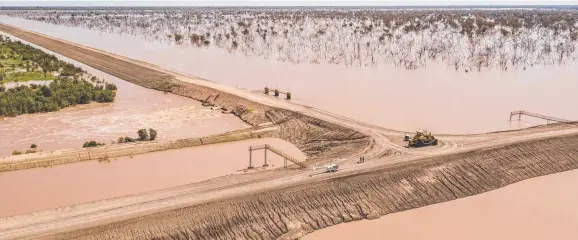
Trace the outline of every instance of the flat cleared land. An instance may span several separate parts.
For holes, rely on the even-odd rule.
[[[143,239],[224,239],[247,238],[257,239],[296,238],[314,230],[343,222],[367,218],[372,219],[387,214],[482,193],[529,178],[578,168],[578,128],[574,125],[554,125],[517,131],[464,136],[453,135],[439,136],[440,146],[417,149],[406,149],[390,139],[401,138],[405,133],[373,126],[316,109],[227,86],[171,71],[155,66],[0,24],[0,30],[141,86],[167,91],[224,107],[254,126],[264,123],[272,123],[277,129],[271,136],[282,138],[294,144],[309,157],[309,164],[336,158],[341,170],[333,174],[317,174],[310,170],[269,171],[219,178],[199,183],[135,195],[43,211],[0,219],[0,238],[36,239],[41,238],[64,239],[103,239],[120,238]],[[366,156],[366,164],[355,164],[358,155]]]

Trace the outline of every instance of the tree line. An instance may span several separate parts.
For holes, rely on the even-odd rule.
[[[30,86],[24,85],[13,88],[7,89],[0,87],[0,116],[15,116],[30,113],[47,112],[58,111],[59,109],[80,104],[87,104],[93,101],[101,103],[109,102],[113,102],[115,98],[114,84],[94,85],[85,80],[76,78],[76,79],[61,78],[51,82],[48,86],[44,85],[41,86],[32,84]]]

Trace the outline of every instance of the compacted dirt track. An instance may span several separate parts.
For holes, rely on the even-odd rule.
[[[467,136],[440,136],[441,146],[421,149],[405,149],[390,139],[402,137],[404,133],[373,126],[316,109],[208,81],[163,68],[1,24],[0,30],[139,85],[183,95],[221,107],[255,126],[269,123],[278,129],[272,136],[291,141],[312,159],[339,159],[340,171],[334,174],[313,175],[312,170],[272,171],[225,177],[204,182],[125,197],[48,210],[0,219],[0,238],[42,238],[65,239],[69,238],[116,239],[122,238],[141,239],[221,239],[252,238],[256,239],[295,238],[313,230],[346,221],[377,217],[386,214],[481,193],[529,178],[578,168],[578,127],[571,125],[557,125],[517,131]],[[368,161],[364,164],[356,164],[352,161],[362,153]]]

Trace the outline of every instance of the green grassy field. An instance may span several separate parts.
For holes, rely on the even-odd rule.
[[[54,80],[55,78],[51,73],[47,73],[46,76],[39,69],[35,69],[34,65],[29,61],[23,60],[22,57],[8,47],[3,44],[0,48],[0,83],[15,82],[22,82],[34,80]]]

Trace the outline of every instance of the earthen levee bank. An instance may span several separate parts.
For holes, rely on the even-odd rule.
[[[275,129],[267,129],[259,130],[249,129],[204,137],[183,139],[174,141],[158,142],[124,143],[101,147],[68,150],[49,153],[41,153],[15,156],[19,159],[9,159],[0,160],[0,172],[20,170],[31,168],[46,167],[83,161],[93,160],[106,161],[120,157],[137,155],[151,152],[190,147],[222,143],[245,140],[256,138],[261,138],[275,135]]]
[[[304,115],[293,111],[271,107],[247,99],[242,97],[203,86],[177,80],[174,76],[136,63],[136,60],[130,61],[92,49],[84,47],[3,24],[0,24],[0,30],[11,35],[67,57],[119,78],[144,87],[172,93],[188,97],[214,105],[234,114],[244,121],[254,126],[265,124],[270,122],[279,126],[279,131],[273,137],[277,137],[293,143],[310,158],[346,157],[371,148],[374,143],[369,136],[353,129]]]
[[[436,157],[419,162],[401,164],[372,172],[333,179],[266,192],[259,194],[178,209],[81,230],[50,236],[59,239],[258,239],[295,239],[314,230],[345,222],[363,219],[373,219],[384,215],[482,193],[530,178],[578,168],[578,135],[572,135],[518,143],[491,149],[474,151],[446,156]]]

